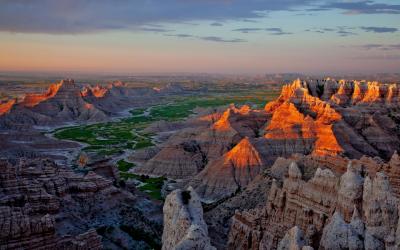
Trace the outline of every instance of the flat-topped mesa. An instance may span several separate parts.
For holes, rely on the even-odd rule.
[[[29,107],[33,107],[44,101],[45,101],[55,96],[66,81],[65,82],[64,80],[57,84],[51,84],[48,89],[46,93],[40,94],[26,94],[21,104],[24,106]],[[69,84],[73,84],[73,81],[68,81]]]
[[[16,100],[14,99],[12,99],[5,102],[1,103],[0,104],[0,116],[9,112],[12,108],[16,102]]]

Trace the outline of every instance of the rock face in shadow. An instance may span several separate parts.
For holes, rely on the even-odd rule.
[[[164,212],[164,227],[162,239],[162,249],[165,250],[175,249],[183,250],[198,249],[211,250],[215,249],[210,243],[207,226],[203,219],[203,209],[200,200],[195,191],[191,188],[185,191],[176,190],[169,194],[166,199],[163,210]]]
[[[104,227],[113,227],[117,229],[121,225],[134,225],[142,230],[153,235],[155,243],[161,234],[151,221],[144,219],[144,214],[136,207],[142,202],[132,194],[114,186],[111,181],[92,172],[85,174],[78,174],[62,166],[56,165],[53,161],[42,159],[30,160],[20,159],[11,161],[0,160],[0,226],[2,230],[0,234],[0,249],[102,249],[106,239],[101,237],[95,230]],[[106,247],[113,246],[108,241]]]
[[[237,211],[233,216],[227,244],[228,249],[275,249],[283,244],[287,246],[289,235],[294,234],[287,230],[297,226],[304,234],[304,241],[299,247],[308,246],[318,249],[395,249],[399,246],[398,229],[399,220],[398,215],[399,200],[394,196],[388,176],[380,169],[372,175],[372,171],[364,173],[359,169],[361,162],[349,163],[346,172],[340,176],[335,170],[317,168],[310,179],[302,173],[306,171],[306,166],[299,167],[296,162],[292,161],[287,168],[287,174],[283,181],[274,180],[269,191],[268,200],[264,207],[256,208],[241,212]],[[302,165],[308,162],[303,160]]]

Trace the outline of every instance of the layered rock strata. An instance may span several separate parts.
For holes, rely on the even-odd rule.
[[[359,159],[364,162],[369,157],[380,157],[388,162],[395,151],[400,149],[400,127],[396,124],[400,123],[399,102],[399,93],[397,84],[383,84],[375,82],[341,81],[328,80],[316,81],[305,81],[297,80],[290,84],[283,86],[281,94],[276,100],[267,104],[263,110],[254,110],[246,105],[238,108],[233,105],[218,115],[201,116],[197,119],[207,123],[195,128],[185,130],[169,138],[163,145],[158,153],[143,166],[136,169],[141,174],[164,176],[174,179],[191,179],[190,185],[194,187],[204,201],[212,202],[225,198],[248,184],[261,169],[273,164],[278,157],[290,157],[295,154],[311,155],[321,163],[325,163],[342,173],[346,170],[345,157],[352,159]],[[252,146],[257,152],[255,159],[259,158],[263,161],[255,167],[236,168],[231,160],[234,149],[246,138],[251,142]],[[384,164],[378,168],[387,169],[389,179],[398,174],[396,169]],[[337,164],[331,160],[339,156],[340,160]]]
[[[250,141],[249,137],[245,137],[232,149],[217,160],[207,165],[205,169],[200,172],[189,184],[194,187],[197,193],[206,201],[215,201],[231,195],[245,187],[262,171],[265,166],[260,155]]]
[[[338,176],[331,170],[318,168],[311,179],[305,181],[301,169],[293,161],[288,168],[287,176],[281,185],[278,181],[274,181],[269,192],[268,202],[265,207],[236,213],[232,219],[232,226],[229,234],[228,249],[274,249],[287,242],[285,234],[290,228],[296,226],[304,232],[304,244],[319,249],[393,249],[400,243],[396,238],[398,222],[398,209],[399,201],[393,194],[388,177],[382,172],[378,172],[374,175],[363,177],[360,172],[350,163],[344,175]]]
[[[64,167],[56,165],[53,161],[40,159],[34,160],[19,159],[10,161],[0,160],[0,220],[0,249],[102,249],[105,239],[96,233],[96,229],[104,227],[134,226],[153,236],[156,243],[159,231],[149,219],[144,219],[144,213],[140,212],[137,206],[142,202],[131,194],[114,186],[112,181],[100,176],[93,172],[82,174],[75,173]]]

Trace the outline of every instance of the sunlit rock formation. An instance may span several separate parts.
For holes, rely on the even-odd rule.
[[[0,103],[0,116],[9,112],[13,106],[16,102],[16,101],[17,100],[13,99],[2,103]]]
[[[191,181],[189,185],[194,187],[197,193],[206,201],[215,201],[233,194],[249,184],[261,171],[263,169],[264,165],[262,158],[256,149],[251,143],[249,138],[245,137],[232,149],[217,160],[211,162]]]
[[[83,87],[70,79],[67,79],[55,84],[51,84],[46,92],[33,94],[26,93],[24,99],[18,103],[13,100],[0,104],[0,128],[12,129],[18,126],[58,126],[72,123],[91,122],[99,122],[109,120],[111,116],[120,114],[130,108],[142,107],[158,101],[156,99],[166,94],[162,91],[158,93],[150,88],[131,88],[120,82],[112,83],[105,87],[100,85]]]
[[[59,83],[55,84],[51,84],[46,93],[40,94],[26,94],[22,103],[23,106],[29,107],[33,107],[37,105],[42,102],[54,97],[62,86],[64,84],[74,84],[74,80],[64,80]]]
[[[64,80],[59,83],[51,85],[46,93],[42,94],[27,94],[22,102],[14,105],[12,109],[6,114],[1,117],[0,123],[3,127],[7,127],[11,128],[20,124],[28,125],[49,126],[60,125],[69,122],[80,122],[84,121],[89,122],[93,122],[104,121],[108,119],[107,115],[103,112],[84,100],[81,95],[81,88],[71,80]]]
[[[197,121],[203,125],[185,129],[171,137],[161,146],[161,150],[149,161],[136,169],[137,173],[169,177],[175,179],[187,179],[204,201],[215,201],[246,187],[249,181],[242,181],[243,176],[250,176],[249,180],[254,179],[254,173],[258,173],[260,167],[250,168],[256,172],[247,170],[246,175],[228,163],[227,154],[246,138],[256,150],[259,157],[265,166],[271,166],[278,157],[290,157],[294,154],[311,155],[322,164],[336,165],[330,161],[335,158],[361,159],[367,157],[379,157],[386,161],[390,159],[395,151],[400,149],[400,131],[397,125],[400,121],[399,104],[399,92],[396,84],[384,84],[375,82],[337,81],[329,79],[317,81],[312,80],[304,81],[298,79],[292,83],[283,86],[280,96],[275,100],[267,104],[263,110],[252,109],[246,105],[239,108],[231,105],[223,111],[199,117]],[[347,160],[340,160],[346,164],[340,166],[340,173],[346,171]],[[397,175],[397,171],[392,168],[393,175]],[[392,175],[389,170],[388,175],[390,180]],[[349,217],[352,213],[343,215]]]

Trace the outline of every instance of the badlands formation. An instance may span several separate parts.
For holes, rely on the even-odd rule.
[[[144,102],[148,103],[159,93],[155,90],[148,88],[135,89],[129,88],[120,82],[112,83],[105,87],[99,86],[81,86],[75,83],[74,80],[68,79],[56,84],[52,84],[45,93],[39,94],[26,94],[22,102],[16,103],[14,99],[0,105],[0,128],[14,128],[24,126],[59,126],[77,122],[84,123],[89,123],[105,121],[109,120],[109,116],[117,114],[124,109],[140,106],[140,104]]]
[[[108,121],[124,109],[157,102],[157,98],[182,91],[176,88],[162,90],[148,88],[132,89],[119,82],[105,86],[80,86],[69,79],[53,85],[43,94],[27,94],[23,101],[11,100],[0,104],[1,159],[0,164],[0,249],[109,249],[262,249],[400,249],[400,223],[399,216],[400,180],[400,94],[398,85],[374,82],[329,80],[297,81],[284,86],[279,97],[261,109],[231,105],[224,110],[216,109],[206,110],[184,121],[158,122],[146,128],[146,132],[154,134],[157,145],[134,151],[127,158],[137,165],[124,174],[166,177],[161,193],[165,196],[162,220],[160,212],[162,203],[147,198],[132,181],[121,182],[120,174],[116,166],[111,166],[112,176],[85,168],[73,169],[37,154],[37,148],[48,149],[67,147],[76,147],[76,143],[45,137],[37,128],[52,127]]]
[[[205,238],[195,241],[202,245],[210,239],[210,244],[218,249],[400,249],[399,197],[400,193],[400,159],[397,153],[400,149],[400,128],[399,89],[396,84],[383,84],[375,82],[341,81],[326,80],[318,81],[296,81],[282,88],[281,95],[274,101],[267,104],[263,110],[254,110],[246,106],[239,108],[231,106],[225,111],[198,118],[206,123],[198,123],[196,128],[190,127],[171,136],[158,150],[153,158],[136,170],[140,173],[166,176],[178,181],[183,187],[196,193],[204,204],[204,219],[208,226],[208,236],[205,228],[200,229]],[[164,214],[175,214],[174,219],[179,227],[188,226],[193,222],[181,223],[187,213],[180,215],[182,210],[180,201],[173,205],[165,203]],[[186,229],[169,236],[165,233],[175,229],[165,217],[163,243],[171,245],[174,240],[183,238],[190,232]],[[177,194],[173,192],[166,200],[171,201]]]

